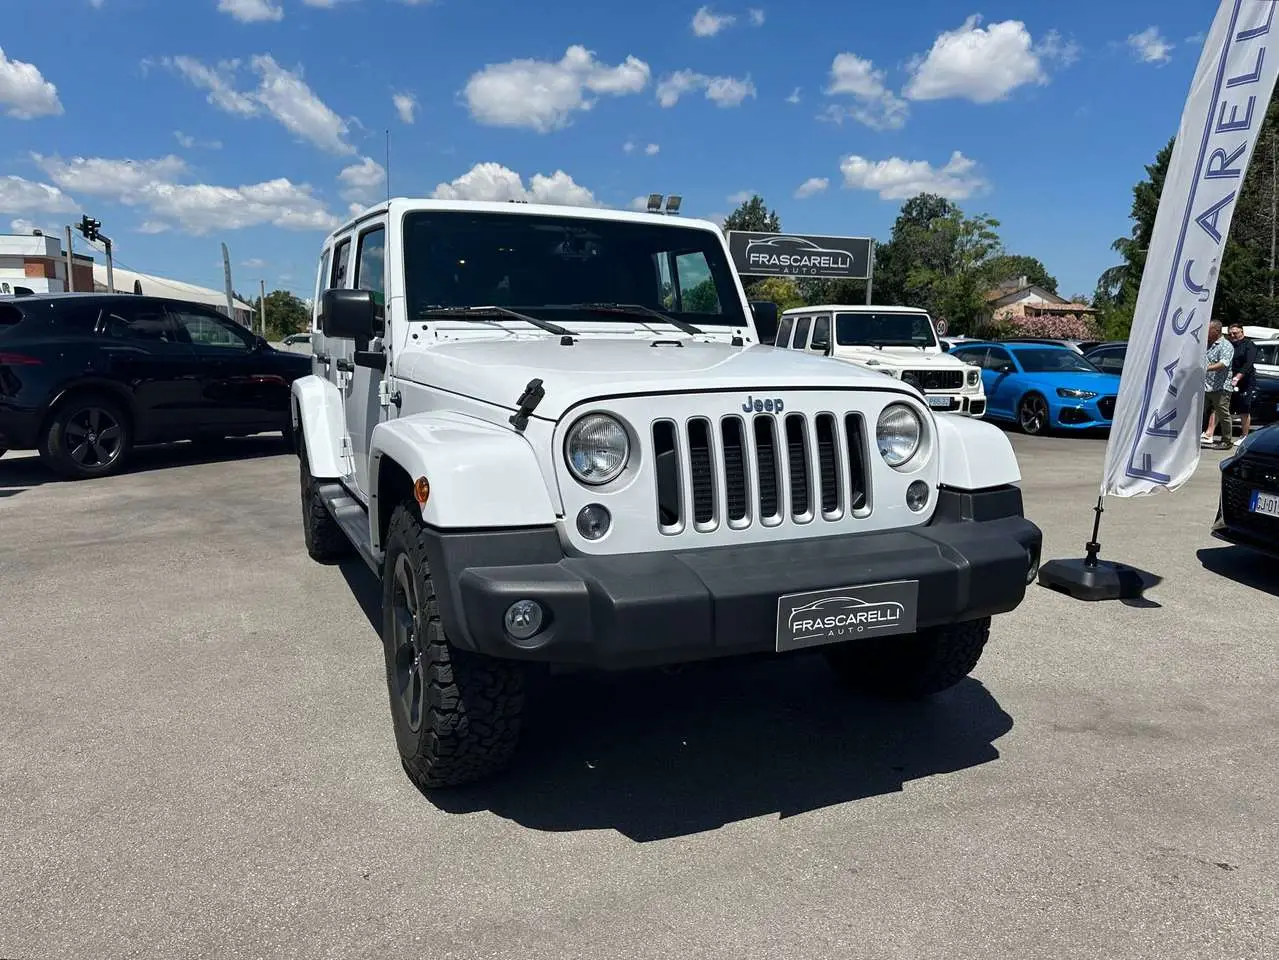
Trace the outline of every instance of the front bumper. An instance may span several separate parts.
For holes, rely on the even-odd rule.
[[[434,532],[427,545],[443,626],[454,643],[489,656],[614,669],[657,665],[775,651],[778,597],[787,594],[901,580],[918,580],[917,628],[967,621],[1006,612],[1019,605],[1039,560],[1042,539],[1038,527],[1023,518],[1020,490],[1008,487],[974,493],[943,491],[932,524],[912,529],[805,540],[606,557],[565,556],[554,529],[467,533]],[[537,600],[548,614],[544,630],[528,641],[516,641],[504,628],[504,611],[519,599]]]
[[[1112,426],[1112,416],[1107,416],[1107,409],[1113,415],[1114,397],[1085,400],[1059,400],[1056,406],[1050,409],[1053,427],[1066,430],[1108,428]],[[1108,400],[1105,410],[1101,407],[1102,399]]]
[[[984,416],[986,409],[986,398],[983,394],[940,393],[924,391],[925,402],[934,413],[947,412],[977,418]],[[944,399],[946,405],[941,405]]]
[[[1250,512],[1249,505],[1254,489],[1279,494],[1279,463],[1268,463],[1237,454],[1221,462],[1221,493],[1217,514],[1210,531],[1215,538],[1271,556],[1279,558],[1279,518]]]
[[[22,450],[33,449],[37,446],[42,414],[42,410],[20,406],[16,403],[0,400],[0,447],[12,450]]]

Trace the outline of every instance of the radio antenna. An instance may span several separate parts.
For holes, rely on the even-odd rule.
[[[390,132],[388,127],[386,130],[386,147],[385,154],[386,156],[385,169],[387,196],[388,202],[391,198],[390,163]]]

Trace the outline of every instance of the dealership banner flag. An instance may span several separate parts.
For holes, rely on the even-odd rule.
[[[1106,458],[1101,494],[1128,497],[1175,489],[1192,476],[1198,464],[1203,409],[1206,338],[1224,247],[1240,189],[1274,90],[1279,63],[1277,0],[1223,0],[1205,43],[1179,127],[1142,276]]]

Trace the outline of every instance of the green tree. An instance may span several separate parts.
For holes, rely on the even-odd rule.
[[[777,213],[767,208],[762,197],[754,194],[751,198],[742,202],[724,221],[723,229],[726,233],[731,230],[776,233],[781,232],[781,222]]]
[[[306,303],[287,290],[275,290],[268,293],[265,298],[266,339],[277,341],[288,335],[306,331],[310,326],[311,318]],[[252,301],[255,312],[260,314],[262,309],[260,297]]]
[[[990,258],[985,265],[984,273],[987,281],[992,288],[1009,281],[1018,281],[1022,276],[1026,278],[1028,283],[1039,286],[1054,294],[1058,292],[1056,278],[1050,275],[1042,262],[1035,257],[1023,255],[1000,254]]]
[[[766,277],[755,282],[752,287],[750,299],[769,301],[777,304],[778,308],[782,311],[814,302],[801,293],[800,286],[794,279],[787,277]]]

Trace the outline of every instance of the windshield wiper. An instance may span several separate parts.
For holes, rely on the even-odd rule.
[[[576,309],[607,313],[637,314],[646,315],[670,324],[690,335],[700,335],[704,332],[694,325],[683,320],[643,305],[605,302],[583,303],[564,305],[569,309]]]
[[[486,317],[503,316],[523,321],[550,333],[563,337],[575,337],[579,335],[558,324],[500,306],[487,305],[467,307],[426,307],[419,311],[418,320],[429,317],[442,318],[452,318],[484,320]]]

